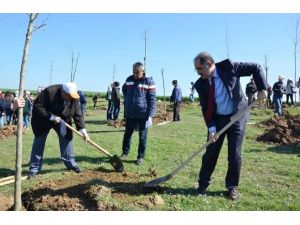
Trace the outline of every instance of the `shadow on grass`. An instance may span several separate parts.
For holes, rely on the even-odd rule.
[[[100,125],[107,124],[107,121],[105,120],[87,120],[86,119],[85,124],[89,124]]]
[[[0,168],[0,179],[2,177],[6,177],[15,175],[15,171],[10,169],[4,168]]]
[[[103,162],[108,162],[109,164],[109,158],[107,157],[95,157],[79,156],[75,156],[75,161],[78,163],[83,162],[87,162],[93,164],[99,164]],[[47,164],[50,165],[63,163],[63,161],[59,158],[61,157],[56,157],[58,158],[47,158],[43,159],[43,164]],[[23,164],[22,166],[29,166],[28,162],[27,164]]]
[[[277,146],[273,147],[267,148],[267,152],[268,151],[280,154],[298,154],[299,156],[300,152],[300,146]]]
[[[123,130],[112,130],[98,131],[89,131],[89,133],[107,133],[120,132],[125,132],[125,130],[121,129]]]

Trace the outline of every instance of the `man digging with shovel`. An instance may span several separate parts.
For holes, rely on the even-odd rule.
[[[225,183],[228,190],[228,197],[232,200],[236,200],[241,167],[241,150],[243,138],[249,113],[245,113],[223,133],[219,136],[216,134],[232,120],[232,116],[237,115],[247,108],[247,102],[240,83],[240,77],[252,75],[258,91],[257,95],[258,101],[263,101],[266,97],[267,85],[263,71],[260,65],[255,63],[231,62],[229,59],[216,63],[210,54],[203,52],[194,57],[194,66],[197,73],[200,77],[195,84],[195,88],[199,94],[199,98],[205,122],[208,129],[208,139],[212,143],[206,147],[206,153],[203,155],[201,169],[199,175],[199,187],[197,191],[199,196],[204,196],[211,180],[211,176],[215,168],[217,161],[225,136],[227,136],[228,142],[228,168]]]
[[[85,124],[79,102],[79,97],[76,84],[72,82],[61,85],[52,85],[43,90],[38,96],[33,105],[32,118],[32,128],[35,136],[33,143],[29,168],[29,177],[30,179],[37,175],[41,170],[42,166],[42,162],[46,139],[49,132],[52,128],[56,131],[59,139],[61,158],[67,168],[77,173],[81,172],[75,161],[74,157],[72,139],[73,137],[71,129],[66,129],[65,123],[60,120],[62,120],[71,125],[72,117],[77,128],[85,140],[89,140],[89,137],[85,128]]]

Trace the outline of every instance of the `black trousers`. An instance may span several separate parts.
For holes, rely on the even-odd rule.
[[[180,102],[176,102],[175,104],[174,102],[173,111],[173,121],[180,121],[180,113],[179,115],[180,111]]]
[[[249,115],[247,112],[241,119],[233,124],[227,131],[223,133],[215,143],[211,144],[207,147],[206,151],[202,158],[202,164],[199,175],[199,186],[207,188],[211,181],[211,176],[215,168],[219,155],[220,151],[222,147],[225,136],[227,136],[228,144],[228,165],[227,174],[225,180],[225,184],[227,188],[232,187],[237,187],[239,182],[240,173],[241,167],[241,150],[246,124]],[[215,119],[217,130],[218,131],[227,125],[230,121],[231,116],[227,116],[217,115]]]

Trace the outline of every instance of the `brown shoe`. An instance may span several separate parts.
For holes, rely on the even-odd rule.
[[[238,192],[237,187],[230,187],[232,188],[228,188],[228,198],[234,201],[234,199],[235,201],[238,195]]]

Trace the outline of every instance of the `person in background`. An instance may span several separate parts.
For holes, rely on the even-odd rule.
[[[268,86],[267,93],[267,107],[270,108],[271,108],[273,103],[272,104],[272,99],[271,98],[273,93],[272,88],[269,84]]]
[[[294,103],[293,96],[294,93],[296,93],[295,90],[295,86],[293,85],[293,81],[289,79],[287,79],[286,92],[286,102],[288,105],[293,107]],[[291,99],[291,103],[289,103],[289,99]]]
[[[82,113],[83,117],[86,112],[86,102],[87,104],[86,98],[83,91],[82,90],[78,90],[79,98],[80,106]]]
[[[194,102],[194,95],[195,91],[194,82],[191,82],[191,89],[190,87],[191,91],[191,92],[189,96],[189,100],[190,102]]]
[[[108,88],[107,93],[106,91],[106,95],[105,97],[108,102],[107,110],[107,114],[106,112],[107,115],[106,118],[107,116],[107,121],[113,120],[113,105],[111,99],[112,88],[113,84],[111,84]]]
[[[278,81],[274,83],[272,90],[273,90],[273,102],[275,105],[275,115],[278,116],[282,116],[282,99],[284,92],[285,94],[285,89],[283,83],[284,77],[280,75],[278,77]]]
[[[117,81],[116,80],[113,84],[112,88],[111,99],[113,107],[113,120],[118,120],[120,109],[120,83]]]
[[[123,139],[122,151],[121,160],[125,160],[130,150],[131,138],[133,133],[136,126],[138,126],[139,136],[138,154],[137,157],[136,164],[139,165],[143,164],[146,150],[147,140],[147,136],[148,128],[151,124],[152,118],[154,117],[156,110],[156,89],[154,80],[150,77],[146,77],[143,64],[141,62],[137,62],[133,64],[133,75],[127,77],[125,84],[122,89],[124,95],[125,103],[125,118],[126,120],[125,131]]]
[[[4,122],[5,110],[6,106],[5,97],[1,90],[0,91],[0,129],[4,126]]]
[[[173,121],[180,121],[180,104],[182,100],[182,95],[180,86],[178,85],[178,81],[173,79],[172,84],[174,86],[171,97],[170,98],[170,102],[173,102]]]
[[[7,91],[5,94],[5,99],[6,103],[5,112],[6,123],[7,125],[11,125],[12,121],[12,118],[14,113],[12,109],[13,104],[14,100],[14,93],[10,91]]]
[[[246,86],[246,95],[248,99],[248,105],[250,105],[255,99],[255,94],[257,91],[256,85],[255,84],[253,78],[251,78],[249,83]]]
[[[100,94],[95,94],[92,99],[94,104],[93,109],[94,107],[94,111],[96,109],[97,99],[98,101],[99,95]]]
[[[34,135],[34,139],[32,147],[31,156],[29,166],[29,177],[30,179],[36,176],[41,170],[44,150],[47,137],[51,129],[54,129],[58,137],[60,148],[61,158],[67,168],[78,173],[82,172],[75,162],[72,138],[73,140],[73,134],[71,130],[66,127],[65,123],[72,125],[72,120],[74,121],[76,128],[81,134],[84,140],[90,140],[86,130],[83,116],[80,108],[79,97],[76,84],[72,82],[69,82],[64,84],[51,85],[44,89],[37,97],[33,104],[32,117],[31,123]]]
[[[211,55],[205,52],[200,52],[194,59],[194,67],[197,73],[200,77],[195,84],[195,88],[198,93],[202,112],[208,130],[207,139],[212,143],[207,146],[206,151],[202,158],[202,163],[198,179],[199,186],[197,191],[199,196],[205,196],[206,190],[211,182],[211,176],[215,168],[225,137],[227,135],[228,153],[228,167],[225,182],[228,198],[234,200],[237,198],[242,159],[241,156],[241,151],[247,120],[250,112],[246,112],[221,135],[216,134],[231,121],[232,116],[242,113],[247,107],[247,103],[240,81],[240,77],[245,76],[252,76],[258,89],[257,97],[259,102],[266,98],[266,93],[267,85],[263,71],[260,65],[256,63],[234,62],[228,59],[216,63]]]
[[[33,104],[33,100],[30,95],[30,92],[28,91],[24,91],[25,107],[24,105],[23,112],[23,129],[24,127],[27,131],[29,128],[29,122],[32,110]]]

